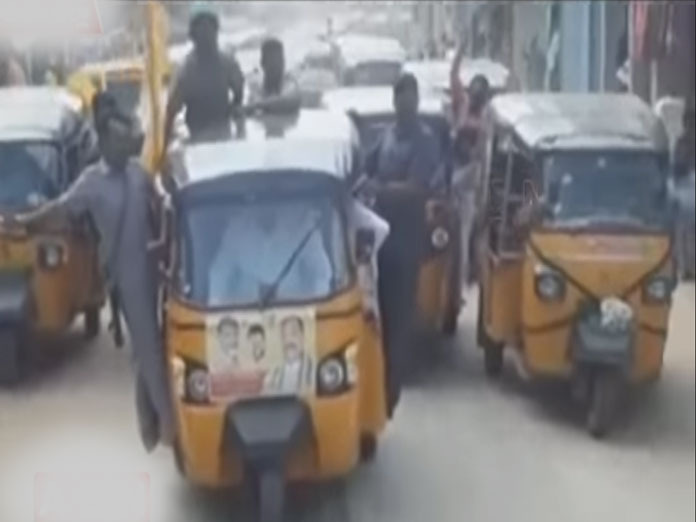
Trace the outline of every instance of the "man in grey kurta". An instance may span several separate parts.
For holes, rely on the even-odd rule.
[[[148,241],[153,237],[149,209],[152,188],[147,174],[131,156],[133,140],[129,119],[113,111],[101,116],[97,124],[102,160],[86,169],[62,196],[35,212],[15,217],[18,223],[28,226],[89,214],[93,220],[99,234],[99,252],[101,263],[109,284],[118,290],[132,345],[138,380],[137,403],[141,432],[146,448],[151,449],[156,445],[158,437],[165,444],[173,440],[174,424],[171,401],[168,391],[166,368],[156,309],[156,280],[155,265],[148,252]],[[158,419],[153,418],[153,405]]]

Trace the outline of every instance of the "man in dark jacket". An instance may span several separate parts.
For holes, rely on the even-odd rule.
[[[191,17],[189,34],[194,47],[184,62],[175,78],[167,106],[165,120],[165,145],[170,142],[176,117],[185,108],[186,123],[192,141],[202,141],[213,140],[230,137],[230,117],[237,113],[243,101],[244,77],[236,60],[220,51],[218,43],[219,20],[215,12],[206,7],[197,7]]]

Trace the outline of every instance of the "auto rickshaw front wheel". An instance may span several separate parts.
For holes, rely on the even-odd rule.
[[[99,334],[101,329],[101,309],[97,306],[91,306],[84,311],[85,333],[85,337],[89,340],[96,338]]]
[[[258,522],[283,522],[284,518],[285,490],[285,483],[282,471],[274,469],[261,471],[256,473],[256,478],[255,491]]]
[[[615,416],[620,392],[621,384],[618,372],[607,370],[597,370],[590,378],[590,392],[587,416],[587,428],[591,435],[596,438],[603,438],[609,431],[613,423]]]
[[[0,384],[7,385],[15,385],[20,381],[26,366],[26,358],[27,354],[23,352],[22,336],[16,327],[0,327]]]
[[[504,354],[504,343],[494,340],[487,334],[483,320],[483,315],[484,305],[483,301],[482,290],[479,289],[478,307],[477,316],[477,343],[484,351],[484,357],[485,371],[487,376],[493,378],[500,376],[503,370]]]
[[[461,273],[461,249],[459,244],[459,240],[454,242],[453,251],[452,265],[449,278],[446,280],[448,285],[447,288],[448,296],[446,309],[442,329],[442,333],[448,337],[452,337],[457,333],[458,321],[462,299],[463,279],[465,275]]]
[[[371,435],[363,435],[360,440],[360,456],[361,462],[366,463],[373,462],[376,458],[378,447],[378,442],[376,436],[369,434]]]

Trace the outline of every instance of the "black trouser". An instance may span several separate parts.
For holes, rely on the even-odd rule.
[[[418,269],[418,259],[411,253],[402,252],[387,240],[379,259],[379,291],[380,309],[383,325],[388,398],[388,407],[390,416],[398,402],[403,381],[410,369],[412,361],[412,337],[414,330],[416,285]]]

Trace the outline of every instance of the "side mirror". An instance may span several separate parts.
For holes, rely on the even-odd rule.
[[[374,230],[366,229],[360,229],[357,231],[356,244],[356,259],[359,264],[369,264],[374,252],[376,239]]]

